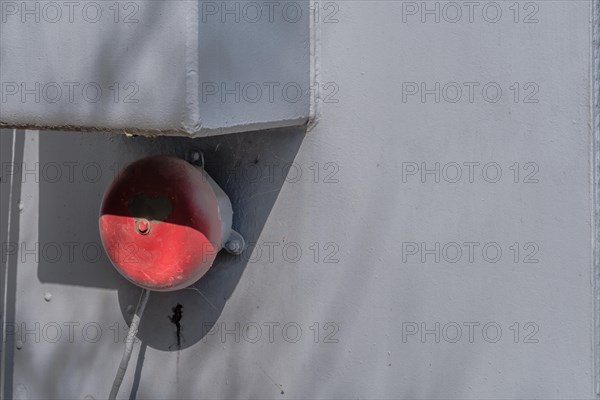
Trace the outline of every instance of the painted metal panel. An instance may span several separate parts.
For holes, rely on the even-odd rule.
[[[5,126],[53,129],[87,129],[153,135],[172,135],[197,136],[306,124],[309,118],[310,96],[309,10],[307,0],[267,2],[213,1],[97,1],[59,2],[33,1],[25,2],[2,0],[0,4],[0,34],[2,41],[0,48],[2,112],[0,122]]]
[[[211,272],[191,289],[171,294],[152,294],[140,328],[140,339],[122,389],[123,398],[491,398],[595,398],[594,298],[591,69],[590,1],[481,2],[470,15],[466,2],[420,2],[358,1],[321,4],[321,44],[320,87],[331,85],[322,100],[322,119],[310,135],[298,128],[198,138],[134,138],[101,134],[18,132],[14,154],[11,131],[1,132],[2,162],[26,164],[28,171],[9,183],[2,171],[2,216],[14,215],[8,242],[17,245],[7,255],[9,286],[7,310],[19,329],[4,340],[8,368],[1,371],[11,391],[9,398],[106,398],[123,348],[126,325],[140,291],[119,276],[101,253],[95,224],[101,195],[114,175],[125,163],[153,153],[184,156],[194,149],[203,151],[209,172],[233,200],[235,226],[254,246],[240,258],[221,254]],[[179,343],[172,308],[183,305]],[[456,4],[462,9],[462,18],[456,19]],[[63,335],[56,340],[56,324]]]

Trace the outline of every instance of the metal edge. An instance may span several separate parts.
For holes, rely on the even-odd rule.
[[[592,208],[592,251],[593,260],[592,277],[594,312],[592,353],[593,357],[593,390],[595,397],[600,399],[600,0],[592,0],[590,5],[592,14],[591,66],[591,109],[592,137],[591,178],[593,203]]]
[[[307,126],[307,131],[310,132],[318,123],[321,117],[320,78],[321,34],[321,26],[320,21],[316,19],[314,14],[319,6],[319,0],[309,0],[309,40],[310,58],[309,62],[310,66],[310,92],[315,94],[310,95],[309,108],[309,116]]]

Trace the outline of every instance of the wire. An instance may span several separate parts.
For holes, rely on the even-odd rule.
[[[124,377],[131,357],[134,341],[138,331],[139,324],[149,297],[150,291],[146,289],[143,289],[133,317],[130,326],[126,340],[125,349],[109,396],[109,400],[115,400]]]

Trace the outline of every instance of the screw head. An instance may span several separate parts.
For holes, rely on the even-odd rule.
[[[241,250],[241,246],[240,242],[236,240],[232,240],[227,243],[227,249],[231,252],[236,253],[240,251]]]
[[[147,235],[150,232],[151,228],[150,222],[146,219],[145,218],[141,218],[141,219],[136,220],[135,224],[136,230],[139,234],[143,235]]]

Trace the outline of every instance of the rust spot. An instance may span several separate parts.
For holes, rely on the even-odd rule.
[[[175,325],[176,326],[177,348],[180,349],[181,345],[181,322],[183,314],[182,312],[183,306],[179,303],[174,307],[172,309],[173,314],[172,315],[168,317],[171,323]]]

